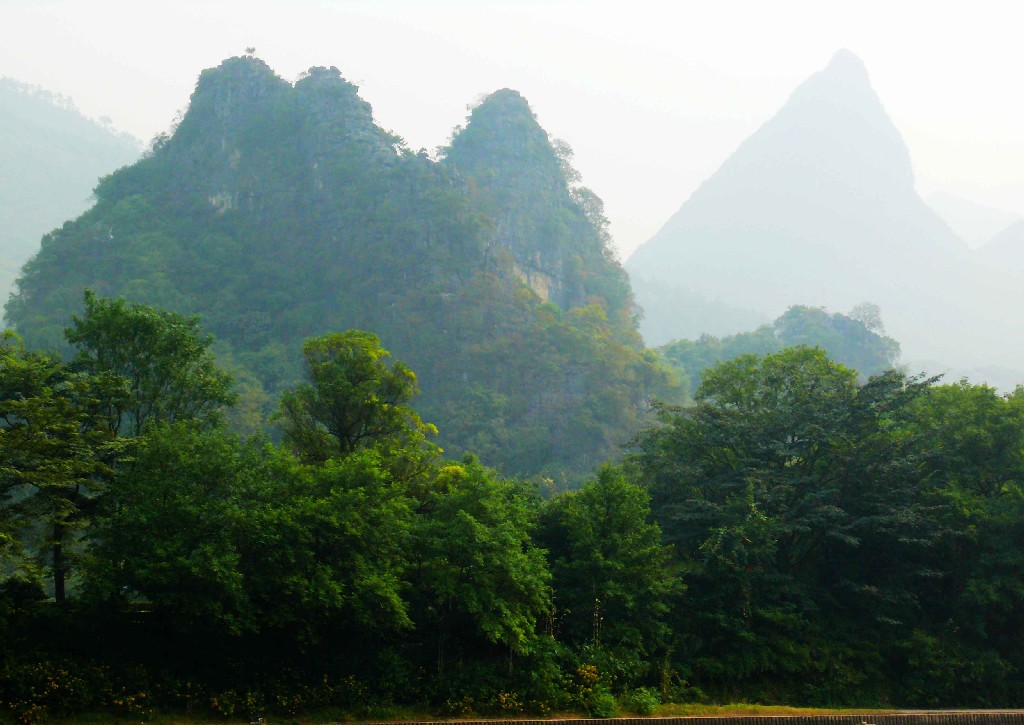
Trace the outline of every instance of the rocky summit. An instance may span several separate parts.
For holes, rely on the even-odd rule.
[[[627,277],[610,250],[599,198],[578,185],[568,149],[553,144],[520,94],[499,90],[475,108],[439,161],[405,147],[400,137],[376,125],[371,108],[336,68],[312,68],[293,85],[255,57],[234,57],[201,74],[187,111],[174,132],[158,140],[145,159],[102,180],[93,209],[46,237],[39,255],[26,266],[7,310],[11,321],[29,344],[56,347],[72,313],[81,308],[83,289],[200,316],[243,385],[244,424],[259,427],[276,395],[301,377],[301,344],[308,337],[355,328],[369,331],[419,375],[421,413],[426,421],[444,421],[441,443],[451,455],[470,449],[507,472],[571,479],[617,451],[638,430],[652,396],[672,396],[654,359],[644,354]]]

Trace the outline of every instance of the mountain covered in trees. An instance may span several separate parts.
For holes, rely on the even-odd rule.
[[[745,355],[762,356],[779,352],[786,348],[801,346],[821,349],[833,360],[859,373],[863,380],[896,367],[900,356],[900,344],[895,340],[886,336],[880,313],[876,306],[862,302],[847,314],[828,312],[822,308],[793,306],[771,323],[760,326],[753,330],[720,338],[705,334],[695,340],[685,339],[676,340],[659,348],[668,363],[675,368],[679,379],[688,381],[690,394],[696,394],[704,371],[712,369],[720,363],[728,362]]]
[[[768,321],[793,304],[848,309],[865,299],[879,305],[909,360],[939,360],[948,365],[993,364],[1014,365],[1023,350],[1022,320],[1005,312],[1020,306],[1020,286],[985,267],[916,192],[908,150],[871,86],[863,63],[849,51],[840,51],[826,68],[800,85],[779,112],[748,139],[701,185],[656,235],[636,251],[626,264],[645,315],[642,330],[649,344],[659,344],[675,338],[738,332],[749,325],[734,327],[738,309]],[[680,303],[680,294],[702,299],[709,314],[694,317]]]
[[[85,117],[76,110],[70,100],[8,78],[0,78],[0,167],[4,172],[0,178],[0,300],[6,301],[20,266],[35,253],[44,234],[87,209],[92,190],[99,178],[138,158],[142,147],[137,140]]]
[[[370,107],[335,68],[313,68],[294,84],[281,79],[262,61],[245,55],[202,73],[187,111],[172,134],[157,139],[146,158],[101,180],[93,209],[45,237],[39,254],[25,268],[6,313],[32,346],[58,346],[70,312],[80,308],[83,289],[200,316],[221,343],[219,353],[244,383],[242,409],[255,426],[269,409],[269,401],[301,376],[300,343],[306,337],[353,328],[370,330],[418,373],[423,419],[446,421],[442,444],[453,455],[469,448],[507,472],[577,475],[609,455],[636,430],[653,394],[672,396],[669,377],[643,349],[627,276],[610,251],[599,199],[577,183],[567,149],[553,145],[521,95],[499,90],[478,104],[437,161],[405,147],[402,139],[375,124]]]

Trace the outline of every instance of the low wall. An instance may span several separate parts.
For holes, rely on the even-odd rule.
[[[468,720],[448,721],[455,725],[1024,725],[1024,711],[945,711],[941,712],[916,712],[881,714],[802,716],[731,716],[642,718],[630,717],[606,719]],[[406,722],[399,725],[439,725],[438,721]]]

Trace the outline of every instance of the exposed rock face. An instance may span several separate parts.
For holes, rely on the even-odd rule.
[[[7,306],[10,318],[30,346],[55,347],[86,289],[199,316],[248,386],[257,411],[299,378],[303,338],[353,328],[373,331],[393,354],[416,370],[423,393],[416,402],[423,417],[441,426],[440,444],[452,455],[469,449],[510,472],[565,478],[582,475],[636,433],[653,397],[671,397],[671,380],[645,352],[635,326],[628,279],[606,246],[599,201],[575,183],[522,97],[511,91],[499,92],[477,109],[444,163],[405,148],[400,138],[375,125],[370,107],[336,69],[313,68],[292,86],[257,59],[242,56],[203,72],[182,122],[141,161],[104,179],[96,189],[96,206],[46,237],[40,254],[25,267],[18,293]]]
[[[672,328],[673,311],[659,306],[664,297],[644,281],[686,289],[687,293],[773,318],[792,304],[820,305],[843,311],[866,299],[880,305],[893,337],[901,341],[909,359],[963,360],[980,355],[1007,361],[1016,355],[1018,344],[1008,344],[1005,332],[1019,324],[999,313],[999,294],[1017,294],[973,263],[966,246],[916,193],[908,150],[873,90],[861,60],[848,51],[840,51],[826,68],[800,85],[780,111],[740,146],[648,243],[639,248],[625,265],[633,277],[639,303],[660,327],[640,326],[649,344],[677,337],[695,337],[705,331],[727,332],[715,317]]]
[[[516,91],[505,89],[494,92],[473,109],[465,127],[454,134],[450,147],[445,150],[444,165],[468,181],[480,208],[494,221],[494,243],[507,250],[514,262],[516,273],[541,299],[555,303],[564,309],[584,305],[595,295],[611,301],[612,310],[632,315],[627,277],[609,251],[601,203],[589,191],[571,186],[577,177],[570,164],[571,150],[551,140],[541,127],[526,100]]]

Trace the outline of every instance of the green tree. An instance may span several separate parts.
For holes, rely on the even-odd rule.
[[[198,317],[187,317],[145,305],[97,297],[95,293],[87,290],[84,297],[85,309],[83,316],[74,316],[72,326],[64,331],[67,341],[78,348],[71,367],[87,373],[113,373],[127,381],[128,395],[110,401],[110,414],[120,435],[137,438],[151,420],[171,422],[192,419],[210,422],[218,420],[221,407],[235,403],[236,396],[231,391],[232,376],[217,368],[210,347],[214,340],[201,332]]]
[[[14,534],[41,533],[37,548],[47,555],[56,602],[63,603],[66,597],[66,580],[72,568],[69,547],[94,512],[96,502],[109,481],[120,445],[106,415],[106,403],[124,394],[119,381],[109,376],[74,373],[55,358],[25,350],[18,339],[6,333],[0,345],[0,517],[0,544],[11,552]]]
[[[946,488],[954,488],[986,498],[1000,495],[1007,485],[1024,483],[1024,388],[1011,395],[1002,395],[995,389],[986,385],[974,385],[965,380],[950,385],[934,386],[927,397],[916,408],[915,422],[920,431],[929,433],[934,454],[930,461],[930,467]]]
[[[532,540],[538,509],[535,492],[520,482],[500,480],[470,455],[462,463],[443,466],[419,507],[416,536],[411,553],[410,592],[417,605],[414,620],[423,638],[430,631],[435,642],[424,641],[436,654],[436,668],[441,674],[448,659],[478,650],[482,644],[499,645],[511,653],[527,654],[536,647],[539,621],[550,607],[549,573],[543,552]]]
[[[548,505],[541,540],[549,548],[560,637],[578,650],[583,647],[607,652],[625,686],[650,676],[658,654],[668,648],[667,614],[681,588],[678,575],[673,569],[669,549],[662,544],[659,525],[650,522],[650,500],[647,492],[626,480],[620,469],[606,466],[579,491],[558,496]]]
[[[240,497],[241,481],[256,474],[237,438],[221,428],[205,429],[195,421],[151,422],[135,442],[132,463],[122,467],[108,490],[103,513],[88,534],[90,545],[89,595],[107,602],[145,601],[161,619],[183,635],[198,632],[239,632],[252,627],[253,621],[240,560],[239,535],[244,526],[245,502]]]
[[[869,376],[879,374],[893,367],[900,356],[900,345],[894,339],[884,336],[884,329],[878,308],[870,303],[861,303],[848,315],[827,312],[824,308],[800,306],[793,306],[772,323],[772,328],[784,346],[804,345],[821,347],[833,359],[859,372],[865,379]]]
[[[987,385],[973,385],[965,381],[936,387],[916,403],[913,429],[928,440],[929,501],[936,511],[935,528],[939,540],[928,563],[934,574],[925,581],[928,605],[914,639],[907,642],[908,657],[918,670],[932,673],[923,677],[907,674],[925,703],[939,705],[957,702],[964,691],[971,691],[976,702],[992,705],[1012,699],[1014,684],[1008,674],[1024,665],[1017,642],[1024,634],[1024,590],[1019,573],[1024,565],[1024,388],[1004,396]]]
[[[751,331],[719,338],[706,334],[695,340],[676,340],[660,348],[669,362],[689,375],[694,391],[702,373],[719,363],[729,361],[744,355],[769,355],[791,346],[820,347],[832,359],[859,372],[863,380],[892,368],[900,356],[899,342],[885,336],[877,306],[862,302],[849,315],[829,313],[823,308],[797,305],[789,308],[773,322]]]
[[[261,474],[248,476],[238,495],[247,512],[245,530],[240,538],[241,564],[249,594],[265,629],[287,632],[307,650],[315,646],[329,647],[332,641],[375,642],[411,627],[404,578],[412,539],[414,502],[394,478],[379,452],[365,449],[315,465],[304,464],[282,449],[262,453]]]
[[[829,360],[821,349],[792,348],[761,358],[746,355],[707,371],[692,409],[662,409],[662,425],[641,435],[638,453],[631,461],[652,493],[654,514],[681,559],[689,594],[677,620],[684,663],[721,689],[762,677],[828,699],[851,684],[843,678],[865,679],[867,669],[880,688],[886,676],[878,661],[894,655],[888,644],[910,635],[916,622],[936,532],[925,492],[927,449],[910,428],[914,402],[927,392],[930,381],[912,380],[893,370],[858,386],[856,372]],[[819,653],[830,651],[828,668]]]
[[[437,433],[433,425],[423,423],[408,403],[418,391],[415,374],[401,362],[388,363],[390,353],[382,348],[377,337],[367,332],[352,330],[307,340],[303,347],[308,383],[282,396],[278,418],[288,445],[309,462],[323,462],[333,457],[344,456],[368,447],[396,450],[428,452],[432,449],[426,438]]]
[[[204,637],[215,637],[225,651],[210,655],[214,660],[250,643],[271,642],[270,661],[310,655],[364,657],[355,643],[369,645],[410,627],[403,574],[410,545],[413,505],[375,451],[364,450],[317,465],[305,465],[289,452],[256,439],[246,442],[222,428],[205,428],[195,421],[152,424],[138,440],[133,465],[123,467],[109,490],[104,514],[89,533],[89,595],[93,601],[120,608],[143,605],[160,627],[182,635],[183,641],[167,643],[179,658],[199,656],[191,647],[206,647]]]

